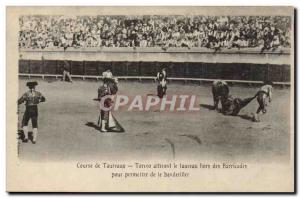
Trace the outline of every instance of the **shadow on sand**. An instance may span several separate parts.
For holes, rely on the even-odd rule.
[[[126,131],[122,128],[120,129],[114,129],[112,128],[107,131],[108,132],[103,132],[99,129],[101,128],[93,122],[87,122],[85,125],[89,127],[91,127],[101,132],[102,133],[112,132],[115,133],[122,133]]]
[[[238,115],[239,117],[246,120],[253,121],[253,116],[251,116],[246,114],[244,115]]]
[[[241,118],[252,122],[253,120],[253,116],[245,114],[243,115],[236,115]],[[214,107],[214,106],[206,104],[200,104],[200,106],[206,109],[211,110],[215,110]],[[219,108],[217,112],[221,113],[221,110],[220,112]]]
[[[100,127],[93,122],[87,122],[85,125],[89,127],[91,127],[95,129],[100,131]]]
[[[215,110],[214,106],[206,104],[200,104],[200,107],[207,108],[205,109],[211,110]]]
[[[17,132],[18,135],[18,139],[23,140],[24,140],[25,136],[23,130],[18,130],[18,134]],[[31,140],[33,139],[33,135],[31,131],[29,131],[28,134],[28,139]]]

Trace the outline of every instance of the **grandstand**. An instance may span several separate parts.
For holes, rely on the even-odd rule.
[[[290,47],[290,36],[291,18],[280,16],[183,16],[178,15],[174,16],[76,16],[72,17],[60,16],[24,16],[20,18],[19,47],[25,49],[68,48],[119,47],[160,47],[165,50],[171,47],[187,48],[198,47],[203,47],[213,49],[217,51],[228,48],[252,48],[259,47],[261,51],[270,50],[275,50],[282,47]]]

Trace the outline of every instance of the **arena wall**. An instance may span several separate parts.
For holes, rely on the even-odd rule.
[[[105,69],[110,68],[115,76],[154,76],[161,68],[166,67],[169,69],[169,77],[190,78],[225,79],[238,80],[262,81],[268,79],[277,82],[290,82],[290,70],[291,56],[287,50],[259,53],[258,50],[250,49],[227,49],[217,53],[209,49],[170,49],[164,50],[157,48],[153,49],[109,48],[104,49],[91,49],[87,51],[73,49],[63,50],[20,50],[19,73],[24,74],[61,74],[64,59],[70,62],[70,70],[72,75],[95,76],[100,76]]]

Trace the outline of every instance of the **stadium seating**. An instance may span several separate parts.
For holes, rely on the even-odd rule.
[[[218,16],[76,16],[72,17],[62,16],[23,16],[20,18],[19,47],[22,49],[46,49],[59,48],[66,49],[70,48],[79,49],[83,49],[105,47],[112,48],[137,47],[158,47],[165,50],[172,47],[189,49],[195,47],[209,48],[219,52],[224,49],[237,48],[257,48],[262,51],[269,50],[275,50],[282,47],[290,47],[290,33],[291,21],[290,17],[276,16]]]

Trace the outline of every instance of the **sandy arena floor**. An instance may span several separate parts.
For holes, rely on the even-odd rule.
[[[148,112],[116,111],[114,115],[127,132],[123,133],[102,133],[86,123],[96,123],[98,118],[97,102],[91,100],[97,96],[97,92],[100,82],[84,81],[76,81],[72,83],[66,83],[59,81],[50,81],[38,79],[37,89],[45,95],[47,102],[39,104],[39,131],[37,144],[26,143],[20,143],[20,151],[19,156],[22,160],[45,161],[88,160],[109,160],[162,159],[166,160],[177,159],[218,160],[230,161],[279,162],[287,161],[289,157],[290,140],[289,123],[289,101],[290,88],[275,89],[272,103],[267,108],[268,112],[261,118],[262,122],[256,123],[249,120],[251,113],[255,112],[258,106],[256,99],[241,111],[239,117],[225,116],[207,107],[213,104],[210,85],[174,84],[168,84],[168,95],[177,94],[184,94],[197,95],[197,103],[200,107],[200,111],[180,113],[152,111]],[[155,94],[157,85],[153,83],[126,82],[120,81],[119,86],[119,94],[125,94],[129,96]],[[234,86],[230,89],[232,95],[244,98],[252,96],[256,93],[257,88]],[[27,90],[25,79],[19,79],[19,95]],[[25,109],[25,105],[20,105],[19,121],[21,121]]]

